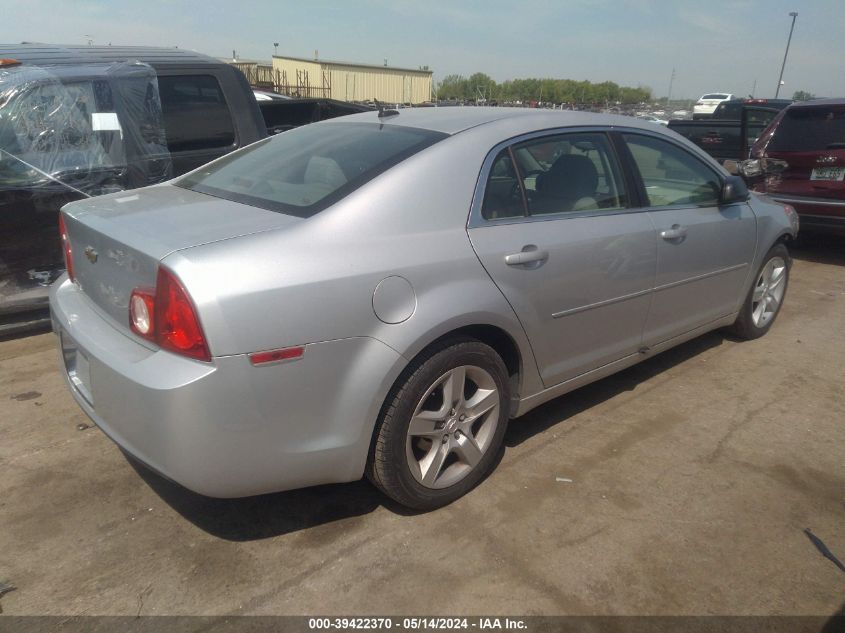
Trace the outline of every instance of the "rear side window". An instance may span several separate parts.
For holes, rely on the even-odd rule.
[[[159,76],[158,83],[168,147],[170,152],[179,152],[222,148],[232,146],[235,141],[234,127],[229,109],[217,79],[210,75],[200,75],[190,76],[180,75],[178,76]]]
[[[721,181],[715,172],[685,150],[673,144],[648,136],[626,134],[624,137],[630,151],[642,178],[648,198],[649,206],[656,207],[681,205],[694,206],[716,206],[719,202],[721,190]]]
[[[714,118],[733,119],[740,119],[741,117],[742,102],[729,102],[731,101],[719,104],[714,112]]]
[[[513,164],[508,148],[502,150],[493,162],[485,189],[482,211],[482,218],[489,220],[518,217],[523,217],[524,211],[522,193],[516,171]]]
[[[486,186],[481,216],[488,220],[518,217],[522,216],[525,202],[529,216],[537,216],[566,213],[617,211],[627,206],[627,198],[620,169],[606,136],[600,133],[573,133],[535,138],[501,151],[493,163]]]
[[[258,142],[224,157],[183,177],[175,184],[192,190],[241,203],[301,217],[309,217],[333,204],[381,173],[412,155],[446,137],[443,133],[413,128],[373,123],[327,123],[304,126]]]
[[[776,129],[767,149],[771,151],[820,151],[828,149],[845,149],[845,106],[830,107],[794,108],[786,111]]]
[[[618,166],[606,136],[599,133],[574,133],[531,140],[516,146],[513,151],[525,190],[529,215],[539,215],[574,212],[618,210],[627,207],[627,198]]]

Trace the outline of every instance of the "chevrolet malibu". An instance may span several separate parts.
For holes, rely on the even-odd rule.
[[[472,489],[493,468],[508,423],[536,406],[713,329],[730,327],[736,336],[753,340],[771,329],[786,293],[790,260],[785,244],[797,234],[797,218],[791,207],[749,194],[743,183],[674,132],[627,117],[498,108],[452,108],[372,112],[314,124],[248,146],[169,183],[69,204],[63,208],[60,226],[68,272],[51,289],[51,310],[68,385],[79,406],[120,447],[165,476],[205,496],[236,497],[367,477],[388,496],[410,507],[427,510],[449,503]]]

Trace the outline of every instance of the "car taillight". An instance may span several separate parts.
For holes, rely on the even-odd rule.
[[[210,361],[211,357],[196,310],[187,292],[173,273],[164,267],[159,267],[155,289],[135,288],[131,294],[129,307],[130,319],[130,327],[132,331],[156,343],[163,349],[204,361]]]
[[[794,232],[797,234],[799,230],[800,226],[800,221],[799,216],[795,209],[792,205],[784,204],[783,207],[785,214],[790,222]]]
[[[155,322],[154,318],[155,312],[155,291],[151,289],[139,288],[135,288],[131,294],[129,307],[130,313],[130,327],[136,333],[151,340],[155,340],[156,333],[154,328]]]
[[[63,214],[59,213],[59,229],[63,250],[66,270],[71,281],[75,280],[72,255],[72,250],[65,223]]]

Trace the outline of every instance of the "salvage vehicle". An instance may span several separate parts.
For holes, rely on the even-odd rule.
[[[217,497],[236,497],[367,477],[389,497],[411,508],[431,509],[454,501],[478,484],[495,465],[508,421],[560,395],[639,362],[698,335],[725,326],[747,340],[764,335],[775,321],[787,289],[790,261],[786,245],[798,232],[793,209],[755,196],[700,149],[662,128],[630,117],[562,111],[479,107],[420,109],[359,114],[298,128],[230,154],[166,184],[71,203],[63,208],[61,230],[69,272],[51,287],[52,315],[68,386],[79,406],[116,444],[156,471],[197,493]]]
[[[784,110],[771,124],[752,148],[750,159],[742,164],[742,169],[755,191],[766,194],[774,199],[794,206],[801,219],[802,226],[808,231],[829,233],[845,236],[845,99],[827,99],[795,103]]]
[[[369,109],[363,106],[315,99],[270,99],[259,102],[240,71],[219,60],[189,51],[171,48],[93,46],[64,47],[30,44],[0,46],[0,334],[18,332],[49,322],[48,287],[64,270],[57,226],[59,207],[69,201],[163,182],[274,133],[317,120]]]
[[[721,163],[727,160],[740,161],[748,158],[751,146],[780,111],[792,102],[788,100],[747,99],[722,102],[717,108],[713,117],[696,120],[673,119],[668,122],[668,127],[697,145]]]

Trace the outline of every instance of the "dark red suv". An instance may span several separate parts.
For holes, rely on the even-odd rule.
[[[845,99],[826,99],[792,104],[777,115],[751,148],[750,159],[743,164],[743,170],[753,190],[793,206],[799,213],[802,231],[818,231],[845,235]]]

